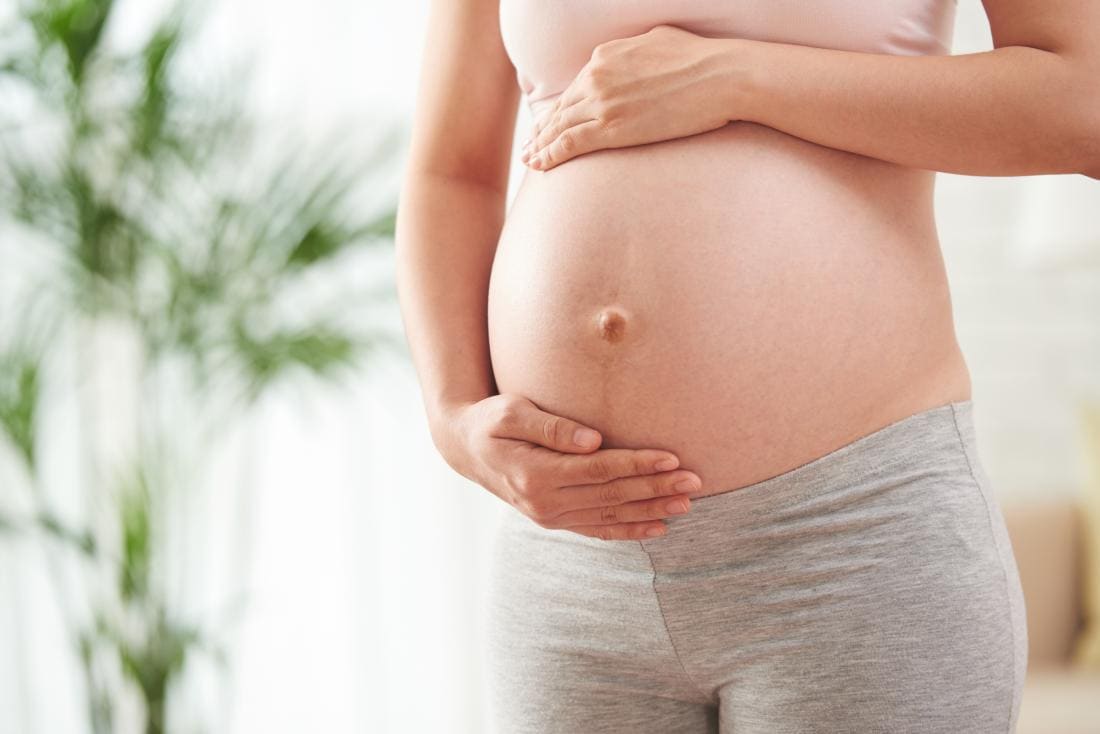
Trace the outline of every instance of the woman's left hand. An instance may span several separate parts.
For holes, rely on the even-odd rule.
[[[545,171],[573,157],[600,149],[629,146],[683,137],[713,130],[734,121],[732,97],[736,82],[731,56],[731,39],[703,37],[676,26],[661,24],[640,35],[608,41],[595,48],[590,59],[548,112],[540,116],[524,149],[523,162],[530,167]]]

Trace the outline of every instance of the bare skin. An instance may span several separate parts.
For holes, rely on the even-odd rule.
[[[782,473],[904,416],[970,395],[969,376],[956,340],[931,203],[934,169],[983,175],[1100,171],[1095,85],[1096,11],[1083,0],[1055,3],[1036,15],[1020,0],[986,1],[998,52],[964,57],[904,58],[729,39],[703,39],[681,29],[608,45],[566,94],[559,113],[539,116],[542,170],[528,169],[505,224],[504,205],[518,88],[498,32],[497,0],[438,0],[433,5],[410,157],[398,220],[398,289],[435,444],[451,466],[542,524],[605,539],[637,539],[671,513],[665,507],[679,477],[698,480],[684,498],[725,492]],[[599,429],[600,446],[578,447],[562,437],[581,426]],[[658,99],[676,94],[676,104],[622,104],[633,94]],[[657,470],[658,455],[677,459],[683,469]],[[600,115],[619,115],[612,124],[591,124]]]
[[[669,494],[669,486],[686,478],[699,483],[698,475],[681,469],[673,452],[642,448],[601,450],[599,442],[579,447],[567,439],[581,424],[543,411],[521,395],[500,396],[494,381],[489,351],[486,317],[488,280],[504,217],[510,158],[519,94],[513,68],[500,42],[496,0],[437,0],[432,4],[417,110],[397,221],[397,280],[401,309],[435,446],[454,469],[547,527],[555,522],[570,531],[607,540],[638,539],[654,528],[663,533],[670,499],[688,497],[681,491]],[[591,525],[591,513],[576,513],[592,501],[588,486],[602,491],[598,525]],[[672,459],[671,469],[656,470],[656,457]]]
[[[1044,4],[1040,14],[1028,0],[985,0],[995,49],[976,53],[941,56],[886,55],[737,38],[707,38],[671,25],[660,25],[643,34],[601,43],[570,85],[536,119],[521,160],[537,170],[547,170],[593,150],[650,143],[703,133],[739,119],[765,125],[814,143],[910,167],[977,176],[1015,176],[1073,172],[1100,179],[1100,6],[1089,0],[1064,0]]]

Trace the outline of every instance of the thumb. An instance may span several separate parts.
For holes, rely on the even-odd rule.
[[[598,431],[570,419],[544,411],[529,400],[523,399],[512,404],[507,412],[508,416],[502,423],[497,436],[522,440],[561,452],[574,453],[587,453],[598,448],[602,442],[602,437]]]

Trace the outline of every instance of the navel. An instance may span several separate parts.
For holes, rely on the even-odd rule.
[[[598,335],[606,341],[613,343],[621,341],[625,335],[627,327],[627,318],[621,310],[613,307],[607,307],[600,310],[596,317],[596,326]]]

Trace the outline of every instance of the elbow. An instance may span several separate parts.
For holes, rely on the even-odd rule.
[[[1042,89],[1030,93],[1036,115],[1029,123],[1033,145],[1047,156],[1041,174],[1081,174],[1091,178],[1100,178],[1100,83],[1100,58],[1093,59],[1090,55],[1052,51],[1056,70],[1046,75]]]
[[[1074,129],[1071,135],[1069,150],[1071,160],[1070,173],[1080,173],[1091,178],[1100,179],[1100,88],[1090,75],[1088,83],[1079,86],[1081,91],[1068,102],[1066,109],[1072,112],[1065,117],[1074,121]]]
[[[1080,158],[1080,162],[1075,171],[1091,178],[1100,180],[1100,113],[1092,115],[1090,120],[1086,122],[1086,128],[1082,137],[1083,142]]]
[[[1089,158],[1090,163],[1079,172],[1092,179],[1100,180],[1100,134],[1098,134],[1091,143],[1093,147],[1091,156]]]

